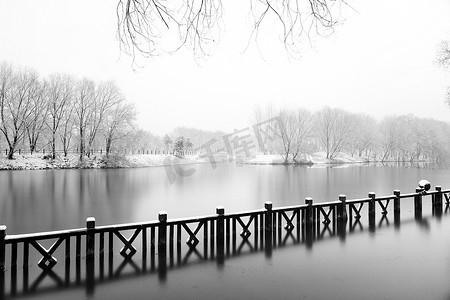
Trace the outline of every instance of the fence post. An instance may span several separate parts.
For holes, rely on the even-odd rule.
[[[393,193],[395,195],[394,202],[394,212],[396,211],[400,211],[400,190],[394,190]]]
[[[343,221],[347,220],[346,202],[346,195],[341,194],[340,196],[339,194],[339,199],[340,203],[338,207],[338,220]]]
[[[216,207],[216,212],[218,215],[217,219],[216,236],[217,256],[219,265],[223,265],[224,263],[225,252],[224,249],[224,215],[225,211],[224,207],[220,206]]]
[[[266,231],[271,231],[273,230],[272,215],[272,202],[268,201],[264,204],[266,210],[265,223],[265,227]]]
[[[167,214],[165,211],[161,211],[158,215],[159,224],[158,227],[158,273],[160,281],[165,281],[167,276],[167,264],[166,260],[167,250],[166,240],[167,236]]]
[[[313,199],[309,197],[308,197],[306,198],[305,199],[305,203],[307,206],[305,214],[305,223],[309,224],[313,222],[313,209],[312,205],[313,203]]]
[[[437,206],[442,205],[442,199],[441,186],[437,186],[435,187],[436,193],[432,195],[432,204],[433,206]]]
[[[422,215],[422,189],[418,187],[415,189],[416,194],[414,197],[415,216],[416,219],[421,219]]]
[[[346,226],[348,218],[347,216],[346,203],[346,195],[341,194],[340,196],[339,194],[339,200],[340,202],[337,207],[337,230],[339,237],[341,241],[345,241],[346,235]]]
[[[312,244],[314,232],[314,216],[313,199],[309,197],[308,197],[306,198],[305,199],[305,205],[306,203],[307,207],[305,210],[304,229],[305,227],[306,246],[308,249],[312,248]]]
[[[369,199],[370,197],[368,213],[369,221],[369,231],[373,232],[374,230],[375,232],[375,221],[376,207],[375,202],[376,194],[373,192],[369,192],[368,195]]]
[[[5,249],[5,245],[6,231],[7,227],[5,225],[1,225],[0,228],[0,272],[4,272],[5,270],[5,253],[6,253]]]
[[[4,299],[5,291],[5,251],[6,253],[5,245],[6,231],[7,227],[1,224],[0,229],[0,295],[1,299]]]
[[[86,240],[86,258],[90,258],[94,256],[95,246],[95,218],[93,217],[88,217],[86,220],[86,227],[87,231]]]
[[[272,202],[268,201],[264,204],[265,210],[266,208],[265,215],[265,235],[264,239],[265,251],[265,256],[269,259],[272,255],[272,235],[273,227]]]
[[[400,226],[400,210],[401,212],[400,205],[400,190],[394,190],[393,193],[395,195],[394,202],[394,224],[395,228],[399,228]]]
[[[438,216],[439,218],[442,214],[442,194],[441,190],[442,190],[441,186],[436,186],[435,189],[437,193],[435,194],[433,194],[433,199],[434,201],[433,206],[433,210],[434,214]]]
[[[94,293],[95,283],[95,266],[94,262],[95,252],[95,217],[88,217],[86,220],[86,230],[87,228],[86,237],[86,290],[88,295],[92,295]]]

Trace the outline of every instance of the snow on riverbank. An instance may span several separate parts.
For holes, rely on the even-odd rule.
[[[312,154],[304,154],[300,156],[296,159],[298,164],[320,165],[333,164],[344,164],[361,163],[368,162],[367,158],[359,157],[353,157],[349,155],[345,154],[341,154],[336,157],[332,159],[326,159],[326,152],[319,152]],[[284,164],[284,157],[281,155],[256,155],[255,157],[248,160],[244,161],[244,163],[251,164],[262,164],[260,165],[269,164]],[[295,164],[291,159],[288,164]]]
[[[185,157],[176,157],[172,155],[165,155],[161,154],[155,155],[138,155],[140,154],[123,156],[112,155],[108,157],[101,155],[94,155],[80,162],[78,156],[73,154],[66,157],[59,156],[55,160],[49,159],[45,159],[43,154],[23,155],[16,154],[13,160],[9,160],[4,156],[0,157],[0,170],[26,170],[49,169],[71,169],[84,168],[88,169],[109,168],[130,168],[160,166],[168,165],[197,164],[210,163],[209,158],[196,155],[188,155]],[[315,166],[319,166],[333,164],[343,164],[364,163],[369,161],[366,158],[360,157],[351,157],[350,155],[342,154],[332,159],[327,159],[325,152],[318,152],[310,155],[306,154],[302,155],[297,158],[297,164],[306,164]],[[265,165],[284,164],[284,158],[280,155],[257,155],[248,159],[244,158],[241,162],[245,164]],[[228,161],[228,156],[223,153],[219,153],[213,156],[216,162],[221,162]],[[291,160],[289,164],[295,164]]]
[[[188,164],[209,163],[208,159],[203,158],[197,155],[187,155],[186,157],[180,158],[170,155],[138,155],[118,156],[112,155],[108,157],[101,155],[94,155],[89,158],[86,157],[81,163],[77,155],[69,155],[66,157],[58,157],[54,160],[50,159],[45,159],[43,154],[15,155],[13,160],[9,160],[4,156],[0,158],[0,170],[26,170],[49,169],[60,169],[95,168],[122,168],[145,167],[170,165],[179,164]]]

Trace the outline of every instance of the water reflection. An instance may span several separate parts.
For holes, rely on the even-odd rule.
[[[276,206],[290,205],[303,203],[305,196],[313,196],[315,202],[335,200],[340,193],[346,193],[349,199],[367,195],[367,191],[374,191],[379,195],[391,194],[394,188],[398,188],[404,192],[413,191],[419,179],[427,178],[434,184],[445,184],[450,177],[447,170],[414,168],[400,169],[392,166],[312,169],[304,167],[282,166],[242,166],[238,168],[231,165],[220,165],[214,170],[207,166],[200,166],[195,174],[171,185],[166,181],[163,168],[123,170],[85,170],[0,172],[0,185],[3,192],[0,201],[0,221],[8,226],[9,233],[26,232],[83,227],[85,218],[92,215],[96,217],[100,224],[107,224],[153,220],[159,210],[168,210],[170,218],[207,214],[212,214],[211,207],[224,205],[228,212],[260,208],[263,201],[273,201]],[[313,230],[300,227],[290,229],[282,227],[268,234],[263,231],[259,239],[243,239],[238,233],[236,240],[226,240],[222,246],[211,243],[207,251],[200,247],[186,249],[182,253],[169,247],[167,254],[157,249],[149,249],[150,257],[137,255],[128,257],[101,255],[95,257],[94,267],[83,257],[65,260],[60,269],[42,270],[28,266],[11,269],[6,287],[7,298],[14,295],[37,295],[41,292],[76,289],[86,289],[85,293],[94,297],[98,295],[97,286],[130,278],[155,275],[161,285],[169,285],[171,272],[199,265],[214,263],[218,270],[224,270],[231,260],[263,252],[268,262],[277,256],[277,251],[283,248],[304,247],[312,256],[317,250],[316,244],[337,238],[342,246],[349,243],[359,233],[368,231],[373,238],[382,230],[393,227],[395,231],[404,233],[404,227],[410,223],[416,224],[420,231],[432,236],[431,219],[441,222],[450,211],[448,200],[444,211],[426,208],[412,213],[413,206],[402,206],[402,210],[376,217],[356,218],[356,211],[346,224],[316,224]],[[363,209],[360,214],[366,216],[368,212]],[[364,247],[361,251],[376,251]],[[405,221],[407,214],[411,221]]]
[[[394,188],[399,189],[403,192],[413,192],[418,180],[426,178],[434,184],[442,184],[449,181],[449,172],[444,169],[400,168],[389,166],[354,166],[350,168],[312,168],[301,166],[260,166],[246,165],[237,167],[233,164],[218,164],[214,170],[208,165],[196,165],[196,172],[191,176],[181,178],[172,185],[168,182],[163,168],[124,169],[118,170],[54,170],[32,171],[8,171],[0,172],[0,223],[7,225],[9,234],[83,227],[85,218],[94,215],[100,224],[109,224],[153,220],[161,210],[167,211],[172,218],[211,214],[214,207],[223,206],[230,212],[262,208],[261,202],[272,201],[275,206],[295,205],[304,202],[305,197],[313,197],[315,202],[337,200],[338,194],[345,193],[349,199],[362,197],[372,190],[379,195],[391,194]]]

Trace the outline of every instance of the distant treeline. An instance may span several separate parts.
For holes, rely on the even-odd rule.
[[[255,123],[259,123],[265,120],[275,118],[280,125],[276,131],[275,138],[266,145],[268,152],[283,155],[286,162],[295,161],[303,154],[309,154],[320,151],[325,152],[327,158],[332,159],[342,153],[360,157],[375,161],[407,161],[411,162],[422,160],[440,162],[448,161],[450,157],[450,123],[429,119],[419,118],[411,114],[386,116],[380,122],[368,115],[351,113],[342,109],[326,107],[314,113],[304,109],[277,109],[269,106],[263,109],[259,108],[255,109],[254,116]]]
[[[148,149],[156,149],[177,154],[181,154],[187,151],[199,152],[206,145],[211,145],[212,150],[225,149],[230,152],[230,147],[238,144],[235,139],[231,144],[232,133],[202,130],[192,128],[178,127],[163,137],[157,136],[147,131],[137,128],[135,123],[137,114],[133,103],[127,101],[113,81],[95,82],[88,79],[80,79],[64,74],[53,74],[47,77],[42,77],[34,70],[27,68],[19,68],[3,61],[0,66],[0,153],[6,153],[11,160],[20,148],[24,152],[47,152],[53,157],[76,151],[81,159],[96,150],[107,155],[114,152],[119,153],[142,151]],[[327,158],[332,159],[343,153],[365,158],[374,161],[425,161],[448,162],[450,158],[450,123],[429,119],[419,118],[411,114],[386,116],[380,122],[368,115],[354,114],[341,109],[327,107],[313,113],[304,109],[276,109],[270,105],[263,109],[259,108],[255,109],[252,125],[265,123],[269,120],[276,125],[270,138],[265,139],[264,149],[253,148],[251,153],[260,152],[283,155],[285,162],[296,162],[304,155],[321,151],[325,152]]]

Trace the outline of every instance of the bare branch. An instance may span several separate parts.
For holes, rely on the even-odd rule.
[[[190,48],[196,58],[208,56],[216,46],[220,38],[221,29],[220,23],[223,10],[221,0],[185,0],[181,1],[169,0],[119,0],[116,10],[117,16],[117,31],[121,49],[134,59],[139,52],[145,57],[155,56],[165,53],[172,54],[183,47]],[[349,6],[344,0],[250,0],[250,12],[253,19],[253,28],[250,38],[257,43],[259,31],[264,22],[273,17],[281,29],[280,39],[289,54],[299,54],[302,41],[305,36],[310,42],[313,35],[326,36],[330,35],[339,18],[342,4]],[[173,29],[177,30],[178,38],[174,40]]]
[[[450,47],[448,41],[443,41],[439,44],[437,56],[437,61],[444,69],[448,69],[450,66]]]

